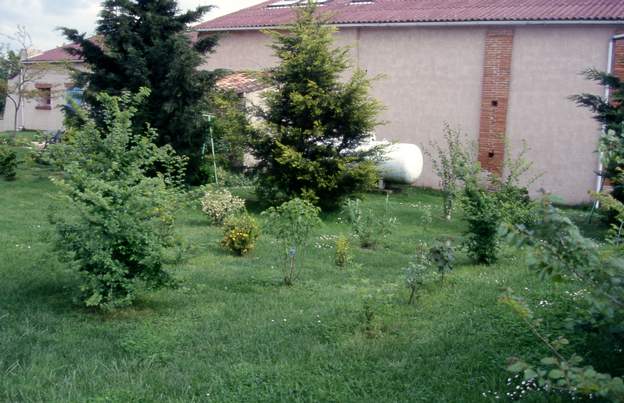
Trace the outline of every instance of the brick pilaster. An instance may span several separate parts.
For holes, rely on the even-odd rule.
[[[500,28],[491,28],[486,31],[484,65],[482,85],[479,143],[479,161],[484,169],[494,173],[501,174],[503,169],[505,155],[505,139],[509,93],[510,89],[512,52],[514,29]]]
[[[613,60],[612,58],[613,63],[612,70],[614,75],[621,79],[624,79],[624,39],[620,39],[615,42],[613,52]],[[624,29],[619,29],[614,33],[617,35],[624,33]]]

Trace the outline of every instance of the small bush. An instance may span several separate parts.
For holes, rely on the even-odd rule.
[[[347,266],[352,260],[350,240],[347,236],[341,235],[336,239],[335,248],[335,263],[337,267],[343,268]]]
[[[430,158],[433,168],[439,179],[440,188],[443,194],[443,207],[444,215],[447,220],[451,220],[453,211],[455,206],[454,201],[461,192],[461,189],[467,177],[473,174],[477,168],[476,146],[468,142],[465,135],[459,130],[453,129],[447,124],[445,124],[444,131],[444,144],[429,143],[435,155],[426,150],[426,155]]]
[[[228,217],[224,223],[224,235],[221,245],[233,253],[241,256],[246,254],[254,249],[256,240],[257,240],[260,234],[258,224],[254,218],[247,214]]]
[[[454,254],[454,250],[452,244],[450,240],[445,240],[443,241],[439,241],[433,246],[429,250],[428,256],[431,263],[437,270],[438,274],[442,277],[441,278],[444,282],[445,274],[453,270]]]
[[[201,201],[202,211],[207,214],[213,224],[217,225],[221,225],[224,223],[225,219],[243,210],[245,206],[244,200],[231,194],[228,190],[224,189],[214,190],[209,189],[205,191]]]
[[[168,146],[158,148],[153,142],[157,134],[150,129],[143,133],[133,133],[133,118],[139,105],[149,94],[149,89],[143,89],[136,95],[123,94],[120,98],[102,94],[97,97],[104,109],[105,128],[99,128],[91,118],[76,135],[75,144],[68,149],[70,157],[65,165],[65,177],[55,181],[68,205],[55,209],[56,214],[50,218],[55,226],[55,246],[83,275],[80,300],[86,306],[108,310],[129,305],[134,301],[139,286],[157,288],[174,284],[171,277],[164,269],[164,250],[174,243],[174,218],[179,199],[179,178],[183,176],[186,160],[180,157]],[[155,173],[156,166],[169,168],[161,172]]]
[[[16,153],[12,150],[4,146],[0,146],[0,176],[3,176],[6,180],[11,181],[16,178],[16,171],[18,163]]]
[[[373,248],[383,239],[390,235],[397,223],[397,218],[390,215],[389,198],[387,195],[384,207],[384,212],[380,215],[369,209],[362,209],[360,199],[350,199],[346,201],[343,210],[347,217],[347,221],[351,224],[353,234],[359,241],[361,247],[366,248]]]
[[[283,273],[283,280],[286,285],[292,285],[297,277],[300,275],[311,235],[312,230],[321,224],[319,217],[320,209],[309,202],[298,198],[296,198],[277,207],[272,207],[261,214],[267,218],[266,232],[274,237],[278,245],[278,252],[282,261],[280,265]]]
[[[407,268],[405,268],[405,275],[406,285],[410,292],[408,304],[412,304],[420,289],[435,278],[436,273],[434,272],[427,245],[423,243],[420,243],[414,257],[409,263]]]
[[[480,264],[492,264],[497,260],[499,247],[498,231],[499,227],[502,222],[502,216],[499,203],[495,193],[491,192],[475,183],[471,183],[465,187],[462,203],[464,211],[464,218],[468,225],[468,229],[465,233],[465,239],[464,244],[470,257]]]

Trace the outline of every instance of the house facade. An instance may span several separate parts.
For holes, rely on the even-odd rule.
[[[8,97],[3,116],[0,120],[0,131],[8,131],[13,130],[15,121],[18,129],[52,131],[61,130],[63,126],[63,116],[62,107],[67,104],[69,98],[79,100],[81,92],[73,83],[71,69],[85,69],[84,63],[78,57],[70,55],[61,47],[38,54],[23,61],[24,68],[29,70],[27,82],[25,86],[25,91],[29,95],[23,99],[21,108],[15,116],[15,105]],[[17,77],[9,80],[9,89],[15,88]],[[16,98],[16,94],[12,94],[12,98]]]
[[[614,35],[624,32],[624,2],[617,0],[518,0],[512,2],[505,0],[430,1],[426,0],[327,0],[319,2],[319,12],[326,13],[337,28],[336,43],[341,46],[349,46],[354,67],[366,70],[370,76],[379,76],[371,93],[387,107],[381,117],[386,123],[377,128],[376,138],[416,144],[425,150],[430,149],[430,142],[440,141],[445,123],[462,130],[478,146],[481,165],[490,171],[502,172],[505,158],[519,154],[525,142],[531,151],[525,157],[534,163],[534,172],[542,174],[529,190],[535,195],[542,189],[563,198],[568,203],[574,204],[589,201],[588,191],[596,188],[599,159],[596,150],[601,128],[588,111],[577,107],[568,97],[582,93],[604,94],[604,89],[585,79],[580,73],[589,68],[624,72],[624,41]],[[219,47],[206,60],[205,69],[223,68],[237,71],[266,69],[277,63],[264,29],[278,29],[294,20],[297,0],[280,1],[272,0],[196,26],[199,36],[220,34]],[[435,188],[439,181],[426,157],[423,175],[416,184]]]

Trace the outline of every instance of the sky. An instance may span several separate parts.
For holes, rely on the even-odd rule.
[[[85,32],[90,35],[94,32],[96,22],[100,7],[101,0],[0,0],[0,44],[10,44],[10,40],[4,36],[14,34],[18,25],[24,25],[32,38],[33,49],[46,50],[63,45],[65,39],[55,28],[62,26],[76,29],[81,32]],[[205,21],[261,2],[264,0],[177,0],[181,10],[191,9],[201,5],[213,5],[218,7],[205,17]]]

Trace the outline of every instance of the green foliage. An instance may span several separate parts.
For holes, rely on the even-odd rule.
[[[214,86],[215,74],[198,68],[204,61],[204,57],[216,46],[217,36],[208,36],[192,44],[188,30],[189,26],[201,20],[211,7],[206,5],[181,14],[177,0],[153,0],[147,1],[107,0],[103,2],[95,38],[88,38],[72,29],[64,28],[63,32],[70,43],[76,43],[81,46],[65,48],[69,53],[80,56],[90,68],[75,72],[76,85],[84,88],[84,101],[90,105],[91,114],[101,128],[103,124],[103,104],[98,100],[97,93],[104,92],[117,96],[123,91],[135,92],[144,87],[151,88],[152,96],[140,106],[135,117],[135,128],[143,129],[146,123],[158,131],[157,143],[161,145],[170,144],[178,153],[189,157],[188,181],[192,183],[202,183],[208,178],[202,177],[199,169],[203,159],[201,151],[208,132],[208,123],[202,115],[210,106],[208,95]]]
[[[616,76],[590,68],[585,73],[585,77],[601,86],[610,88],[610,100],[597,95],[586,93],[570,97],[579,106],[587,108],[594,113],[594,118],[599,122],[604,125],[605,133],[600,139],[599,150],[602,156],[603,170],[600,174],[605,178],[610,180],[614,186],[613,195],[619,202],[624,202],[624,178],[622,174],[624,166],[624,82]]]
[[[511,150],[506,146],[505,172],[503,175],[489,174],[490,185],[496,192],[496,197],[498,201],[503,222],[513,225],[521,224],[527,226],[535,223],[538,219],[538,204],[531,200],[529,194],[528,187],[536,181],[541,175],[539,174],[533,174],[533,163],[526,158],[530,150],[524,141],[522,147],[516,158],[510,158]]]
[[[66,162],[64,179],[54,180],[62,192],[62,198],[69,205],[57,209],[51,220],[55,227],[55,245],[65,259],[73,263],[83,275],[81,302],[88,306],[107,310],[129,305],[134,301],[139,284],[153,288],[169,285],[173,282],[163,267],[163,250],[173,242],[173,215],[178,197],[176,186],[183,175],[185,160],[177,156],[170,147],[157,147],[152,141],[157,134],[151,128],[140,134],[133,131],[133,119],[141,102],[149,95],[149,90],[143,89],[136,95],[123,94],[120,98],[102,94],[97,97],[103,108],[105,128],[101,129],[91,118],[77,133]],[[154,166],[161,166],[163,173],[154,173]]]
[[[378,245],[380,241],[386,238],[393,230],[397,224],[397,218],[390,215],[390,210],[389,195],[386,195],[383,214],[379,214],[370,209],[362,209],[360,199],[348,199],[344,204],[343,212],[346,216],[347,221],[351,226],[354,237],[358,239],[361,247],[366,248],[373,248]]]
[[[491,264],[496,262],[499,248],[498,229],[502,222],[502,215],[499,203],[496,194],[485,189],[474,180],[465,187],[462,201],[462,205],[464,212],[464,219],[468,225],[465,234],[464,246],[466,247],[469,256],[476,262],[480,264]]]
[[[254,135],[254,130],[249,121],[247,111],[244,104],[244,98],[239,97],[234,91],[216,91],[211,95],[210,100],[211,108],[214,112],[215,118],[212,122],[216,158],[218,167],[224,167],[227,172],[234,172],[239,171],[243,168],[244,156],[249,147],[250,140]],[[210,162],[209,166],[212,166],[212,159],[209,158]],[[221,183],[222,176],[218,176]]]
[[[412,304],[419,291],[425,286],[439,277],[444,282],[445,274],[453,270],[454,255],[454,251],[450,240],[440,240],[430,247],[425,243],[421,241],[417,244],[415,256],[410,261],[405,271],[406,284],[411,293],[407,304]]]
[[[377,153],[376,149],[365,151],[358,147],[369,140],[370,134],[378,124],[377,115],[382,107],[368,95],[371,83],[363,71],[356,69],[351,78],[345,82],[342,78],[349,67],[348,49],[334,47],[333,35],[336,30],[315,12],[316,6],[310,1],[306,6],[297,8],[297,21],[282,31],[270,32],[274,41],[273,48],[280,63],[270,71],[268,82],[276,90],[267,92],[265,98],[267,108],[263,115],[266,125],[253,144],[253,153],[259,159],[260,183],[260,196],[274,202],[295,197],[303,198],[327,209],[339,207],[345,197],[371,188],[377,183],[378,175],[374,163],[367,159]]]
[[[320,210],[308,201],[296,198],[277,207],[272,207],[262,213],[266,220],[266,233],[273,236],[277,243],[277,249],[282,261],[280,266],[282,270],[284,283],[291,286],[299,276],[303,268],[312,230],[321,224],[319,217]]]
[[[568,315],[567,321],[580,330],[591,330],[607,348],[613,348],[614,339],[621,343],[624,326],[624,261],[619,253],[614,254],[601,251],[594,241],[584,237],[573,222],[545,200],[542,209],[540,219],[530,230],[521,225],[508,232],[508,238],[517,246],[527,248],[527,261],[529,268],[539,273],[540,277],[558,281],[567,281],[578,285],[579,289],[585,290],[584,299]],[[513,372],[524,372],[525,378],[534,378],[543,388],[565,391],[573,395],[601,396],[613,401],[622,401],[624,397],[624,384],[621,378],[598,372],[592,366],[581,366],[582,358],[575,353],[567,359],[560,350],[568,342],[563,338],[554,339],[540,330],[540,321],[534,319],[531,311],[521,299],[514,297],[510,292],[501,299],[516,311],[542,343],[548,347],[552,355],[541,360],[540,365],[532,365],[518,359],[513,361],[509,368]]]
[[[611,224],[611,228],[609,232],[609,241],[618,246],[622,244],[622,231],[624,227],[624,204],[619,201],[609,194],[592,192],[590,193],[601,205],[601,207],[609,212],[613,212],[615,222]]]
[[[255,219],[251,216],[245,213],[245,214],[235,216],[231,216],[226,219],[224,225],[224,234],[221,245],[233,253],[241,256],[246,254],[253,250],[256,242],[260,234],[259,227]]]
[[[435,143],[430,143],[433,153],[426,150],[426,154],[431,160],[432,166],[440,181],[440,187],[443,193],[443,209],[444,215],[447,220],[451,220],[454,207],[454,202],[460,193],[464,182],[479,170],[477,163],[475,146],[467,144],[466,137],[460,130],[454,129],[445,123],[444,132],[444,141],[442,145]]]
[[[530,268],[538,272],[541,277],[559,281],[573,281],[588,290],[586,314],[581,313],[576,321],[585,325],[587,321],[594,327],[603,327],[622,333],[624,328],[624,261],[619,254],[603,254],[594,241],[583,236],[576,225],[553,206],[545,202],[542,209],[540,220],[532,229],[520,226],[508,233],[511,241],[517,246],[527,246],[527,261]]]
[[[352,256],[351,247],[350,241],[348,237],[344,235],[340,235],[336,240],[335,245],[335,256],[334,261],[336,266],[340,268],[344,268],[349,265],[353,258]]]
[[[614,402],[624,401],[624,382],[622,378],[599,372],[589,365],[582,366],[583,358],[575,353],[566,358],[561,350],[570,343],[562,336],[554,338],[544,331],[542,320],[535,318],[533,313],[524,300],[514,295],[510,289],[505,294],[501,296],[499,300],[511,308],[525,324],[542,344],[547,347],[551,355],[541,359],[539,364],[531,364],[515,357],[509,360],[508,371],[522,375],[525,381],[535,385],[542,390],[549,392],[565,393],[574,400],[580,396],[584,396],[589,398],[602,397]]]
[[[418,292],[427,284],[434,280],[436,276],[431,259],[431,255],[428,246],[421,241],[417,246],[415,255],[409,263],[407,268],[404,269],[406,285],[410,292],[408,304],[412,304],[414,302]]]
[[[453,246],[451,240],[438,240],[429,250],[428,257],[433,267],[435,267],[443,282],[444,280],[445,274],[453,270],[453,263],[455,259]]]
[[[209,187],[205,187],[204,195],[201,200],[202,210],[210,219],[213,224],[218,225],[223,224],[226,219],[245,209],[245,201],[237,196],[232,195],[232,193],[226,189],[218,189],[214,190]]]
[[[0,145],[0,176],[4,177],[6,180],[11,181],[16,178],[16,171],[18,163],[17,156],[15,152],[11,149],[5,146]]]

